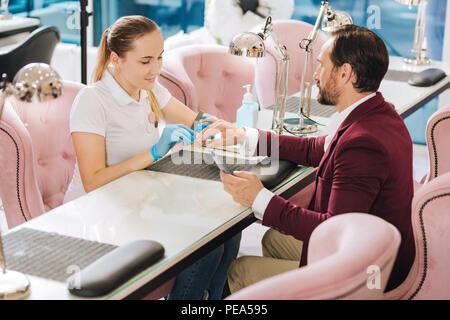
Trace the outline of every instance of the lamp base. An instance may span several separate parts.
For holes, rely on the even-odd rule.
[[[8,12],[2,12],[4,13],[0,13],[0,20],[9,20],[13,18],[12,14],[11,14]]]
[[[0,300],[14,300],[23,299],[29,296],[30,290],[30,283],[28,279],[24,274],[15,271],[7,270],[4,274],[0,269]]]
[[[404,57],[403,60],[404,63],[416,65],[427,65],[431,64],[431,60],[426,57],[424,57],[420,59],[418,59],[414,57]]]
[[[309,134],[314,133],[318,131],[318,126],[312,121],[308,119],[304,119],[303,122],[303,126],[300,127],[300,118],[287,118],[289,119],[284,119],[284,124],[287,129],[288,130],[294,134]]]

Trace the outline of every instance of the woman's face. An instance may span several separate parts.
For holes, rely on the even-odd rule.
[[[116,57],[116,63],[113,62],[121,80],[125,81],[125,85],[131,89],[139,89],[150,90],[154,87],[157,76],[159,76],[162,65],[162,56],[164,49],[164,40],[161,31],[158,30],[148,33],[136,39],[133,43],[133,49],[127,52],[124,57]]]

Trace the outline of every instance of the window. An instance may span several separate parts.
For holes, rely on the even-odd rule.
[[[138,0],[130,1],[108,0],[99,0],[94,2],[94,45],[99,45],[103,31],[111,25],[121,16],[138,14],[148,17],[156,22],[161,28],[165,39],[181,30],[186,33],[190,32],[203,26],[205,5],[204,0]]]
[[[40,25],[53,25],[59,28],[62,42],[80,44],[79,18],[79,1],[77,0],[68,1],[56,0],[10,0],[8,8],[11,13],[18,14],[30,17],[35,17],[40,19]]]

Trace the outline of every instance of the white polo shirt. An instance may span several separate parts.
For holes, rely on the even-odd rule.
[[[149,120],[151,109],[145,89],[140,91],[140,102],[135,101],[115,80],[112,75],[114,69],[110,67],[105,72],[102,80],[84,88],[79,92],[73,103],[70,116],[70,132],[86,132],[100,135],[105,138],[106,148],[106,166],[111,166],[122,162],[131,158],[137,154],[148,149],[160,139],[159,130]],[[78,165],[76,164],[72,181],[65,195],[64,203],[85,194],[80,175]],[[165,107],[171,98],[169,91],[157,82],[152,90],[158,102],[161,110]]]

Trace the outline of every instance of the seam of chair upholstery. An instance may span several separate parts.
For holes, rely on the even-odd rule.
[[[442,121],[445,120],[450,119],[450,116],[448,116],[438,120],[432,127],[431,130],[431,137],[432,141],[435,164],[434,173],[434,177],[435,179],[438,175],[438,162],[437,151],[435,143],[434,131],[437,125],[438,124]]]
[[[160,76],[176,85],[181,91],[183,94],[184,99],[184,103],[185,105],[187,104],[187,100],[186,95],[182,87],[177,83],[173,80],[169,78],[169,77],[162,74],[160,74]]]
[[[346,293],[339,296],[327,299],[328,300],[337,300],[344,297],[349,295],[363,287],[365,285],[367,285],[367,281],[364,282],[349,292],[346,292]],[[395,257],[391,257],[391,258],[387,260],[385,264],[380,268],[380,272],[386,268],[386,266],[388,266]],[[389,279],[388,280],[389,282]]]
[[[13,137],[12,138],[11,134],[4,129],[2,128],[0,128],[0,129],[8,135],[14,143],[16,150],[17,161],[16,170],[16,186],[17,196],[21,213],[25,221],[29,221],[28,220],[25,215],[23,210],[22,203],[20,195],[19,180],[19,166],[20,156],[17,143]]]
[[[421,207],[419,213],[419,218],[423,241],[424,243],[424,268],[423,272],[422,277],[417,288],[414,292],[407,300],[412,300],[419,292],[421,290],[426,278],[427,274],[427,265],[428,261],[427,252],[427,243],[425,229],[423,221],[423,211],[426,205],[427,205],[432,201],[439,198],[447,196],[450,196],[450,193],[445,193],[432,197],[433,198],[427,200]]]

